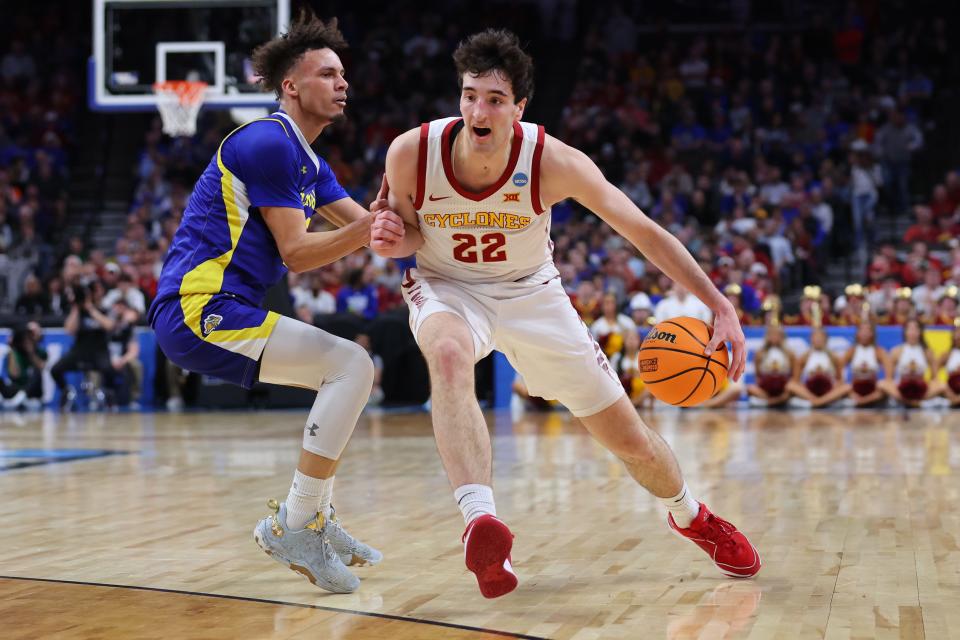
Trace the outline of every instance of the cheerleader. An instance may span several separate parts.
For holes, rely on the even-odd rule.
[[[608,293],[603,296],[601,308],[603,314],[590,325],[590,331],[607,356],[611,357],[622,349],[625,335],[637,332],[637,328],[631,317],[619,312],[616,294]]]
[[[949,351],[941,355],[937,362],[937,366],[938,370],[945,370],[947,377],[947,381],[946,385],[943,389],[943,394],[949,400],[951,408],[960,406],[960,319],[956,319],[953,323],[954,327],[951,338],[951,347]]]
[[[765,333],[763,344],[754,357],[756,373],[756,384],[748,385],[747,391],[750,396],[758,398],[771,407],[785,405],[791,396],[788,386],[795,364],[795,359],[792,353],[786,346],[784,329],[778,324],[769,324]]]
[[[809,401],[813,407],[817,408],[825,406],[849,394],[851,386],[843,381],[843,368],[840,359],[827,349],[827,335],[822,328],[816,327],[811,330],[810,348],[795,365],[793,378],[788,385],[788,390],[796,395]]]
[[[940,395],[944,388],[935,380],[937,362],[925,341],[923,334],[924,327],[918,318],[910,318],[903,326],[903,337],[904,343],[894,348],[888,361],[885,379],[878,382],[878,386],[888,395],[907,407],[917,407],[921,401]],[[930,383],[926,378],[930,369]]]
[[[876,333],[874,324],[869,320],[862,320],[857,326],[857,331],[854,345],[848,349],[842,360],[842,367],[850,366],[851,378],[851,389],[850,394],[856,406],[861,407],[881,402],[886,398],[886,393],[877,385],[881,368],[887,371],[888,355],[885,350],[876,344]]]
[[[654,399],[639,376],[639,365],[638,358],[641,342],[638,332],[636,330],[625,332],[622,349],[611,357],[611,366],[618,376],[631,401],[635,407],[641,407],[648,403],[652,405]]]

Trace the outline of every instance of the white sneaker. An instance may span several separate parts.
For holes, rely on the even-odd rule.
[[[286,525],[286,507],[271,499],[267,504],[275,512],[259,521],[254,530],[254,539],[263,551],[292,570],[304,576],[314,585],[334,593],[352,593],[360,587],[360,580],[348,570],[327,538],[325,529],[328,524],[320,515],[304,528],[296,531],[288,529]]]
[[[345,530],[331,505],[331,513],[324,528],[326,538],[339,556],[344,565],[353,566],[376,565],[383,559],[382,552],[358,540]]]

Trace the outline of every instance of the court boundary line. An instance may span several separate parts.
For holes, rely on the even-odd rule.
[[[0,579],[75,585],[103,587],[193,596],[197,596],[284,606],[289,606],[392,620],[409,622],[483,633],[524,640],[549,640],[548,638],[506,631],[495,630],[453,623],[374,612],[370,612],[326,606],[242,596],[140,586],[59,579],[4,575],[0,575]]]

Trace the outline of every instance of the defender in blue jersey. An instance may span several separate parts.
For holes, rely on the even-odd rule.
[[[290,491],[284,503],[270,502],[275,512],[259,521],[254,531],[255,540],[269,555],[331,592],[353,592],[360,584],[346,565],[378,563],[383,555],[349,535],[333,513],[331,502],[335,468],[371,390],[374,369],[365,349],[305,323],[260,308],[266,290],[291,270],[303,272],[332,262],[368,244],[375,249],[404,230],[403,223],[387,206],[385,187],[368,212],[348,197],[328,166],[310,147],[312,141],[344,112],[348,87],[337,51],[347,46],[334,21],[326,24],[304,11],[285,34],[256,49],[253,63],[265,87],[276,91],[281,110],[237,128],[225,138],[194,188],[162,270],[157,297],[147,317],[167,358],[181,367],[248,387],[258,381],[316,389],[318,393],[303,430],[303,447]],[[341,227],[331,232],[306,233],[309,220],[317,212]]]

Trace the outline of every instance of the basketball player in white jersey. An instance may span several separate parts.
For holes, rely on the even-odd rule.
[[[403,229],[376,222],[371,234],[380,244],[380,254],[396,258],[416,252],[418,267],[407,273],[401,286],[410,310],[410,325],[428,363],[432,389],[432,417],[438,449],[467,525],[464,535],[466,566],[475,574],[484,597],[496,597],[513,590],[518,582],[509,560],[514,536],[497,517],[491,483],[491,448],[488,430],[474,393],[474,363],[494,349],[501,350],[526,381],[532,394],[564,403],[596,439],[621,459],[633,477],[667,505],[669,527],[702,547],[726,575],[745,577],[757,573],[761,558],[743,534],[694,499],[667,444],[642,422],[606,358],[570,304],[553,261],[550,236],[550,206],[571,197],[596,213],[666,273],[706,303],[715,313],[714,336],[704,352],[708,356],[725,341],[732,342],[731,376],[738,380],[744,368],[745,340],[733,308],[677,239],[647,218],[624,194],[609,183],[588,156],[545,134],[542,127],[520,121],[532,91],[532,61],[509,31],[488,30],[465,39],[454,54],[461,88],[461,116],[437,120],[402,134],[391,144],[385,164],[392,208],[404,219]]]

